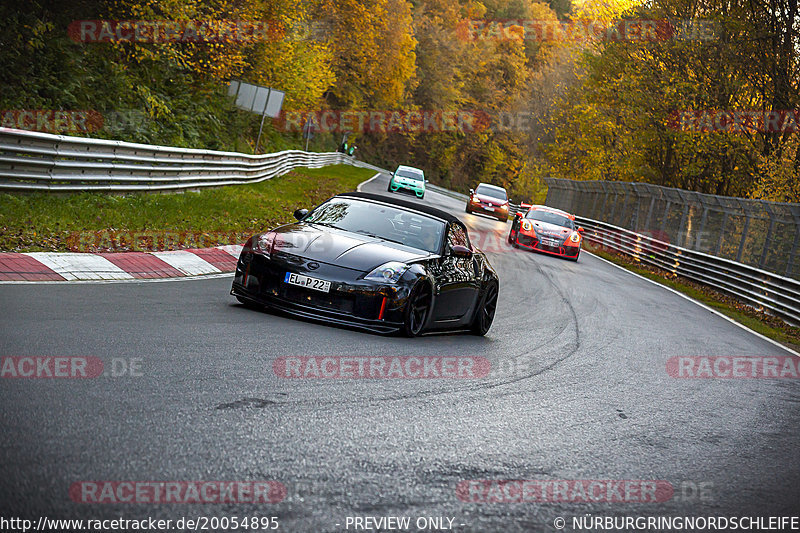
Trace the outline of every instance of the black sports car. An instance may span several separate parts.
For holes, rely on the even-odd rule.
[[[483,253],[471,246],[466,228],[457,218],[441,210],[405,200],[367,193],[354,192],[337,195],[311,211],[299,209],[294,214],[298,221],[252,237],[246,242],[239,259],[231,291],[241,303],[261,305],[302,316],[383,333],[399,332],[412,337],[424,331],[466,329],[477,335],[485,335],[493,322],[498,296],[499,279]]]

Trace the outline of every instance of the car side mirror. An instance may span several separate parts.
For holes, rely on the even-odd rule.
[[[523,217],[523,213],[521,211],[517,211],[514,216],[518,218],[522,218]]]
[[[426,184],[430,182],[428,181],[430,180],[426,179],[424,181]]]
[[[451,253],[453,256],[467,258],[472,256],[472,251],[468,248],[464,246],[460,245],[453,245],[451,248]]]
[[[584,228],[580,226],[578,226],[577,229],[578,232],[582,234],[583,232],[584,234]]]
[[[294,216],[298,221],[303,219],[309,212],[308,209],[297,209],[293,214]]]
[[[472,195],[474,194],[474,190],[473,189],[469,189],[469,194]]]

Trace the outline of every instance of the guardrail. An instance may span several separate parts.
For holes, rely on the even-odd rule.
[[[632,257],[636,260],[659,268],[710,287],[780,317],[791,325],[800,326],[800,281],[782,276],[744,264],[681,247],[607,223],[577,216],[575,221],[585,228],[584,238],[607,248]]]
[[[0,128],[0,190],[68,192],[92,191],[111,192],[152,191],[175,191],[259,182],[279,176],[299,167],[317,168],[335,164],[353,164],[353,158],[340,153],[313,153],[295,150],[259,155],[171,147],[56,135],[4,128]]]

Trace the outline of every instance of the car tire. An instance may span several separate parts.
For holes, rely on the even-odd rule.
[[[417,337],[423,330],[430,313],[431,295],[431,290],[429,285],[424,282],[418,282],[412,289],[409,295],[408,302],[403,313],[403,325],[400,331],[407,337]]]
[[[465,209],[466,213],[470,214],[473,212],[469,209],[468,205]]]
[[[392,192],[391,183],[392,182],[390,182],[387,188],[388,193],[389,192]]]
[[[514,243],[515,238],[512,237],[513,233],[514,235],[514,230],[512,229],[509,233],[507,240],[508,243],[513,245]]]
[[[578,259],[580,255],[580,250],[577,255],[573,258],[569,258],[569,260],[574,262],[578,262]]]
[[[420,196],[419,197],[420,200],[424,199],[425,194],[424,193]]]
[[[481,299],[480,305],[476,309],[470,328],[471,333],[478,336],[485,336],[492,324],[496,310],[498,295],[498,285],[495,281],[491,281],[487,286]]]

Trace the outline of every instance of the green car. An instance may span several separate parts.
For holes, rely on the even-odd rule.
[[[389,181],[388,188],[388,192],[406,192],[414,194],[419,199],[424,198],[427,181],[422,170],[412,167],[401,165],[394,171]]]

